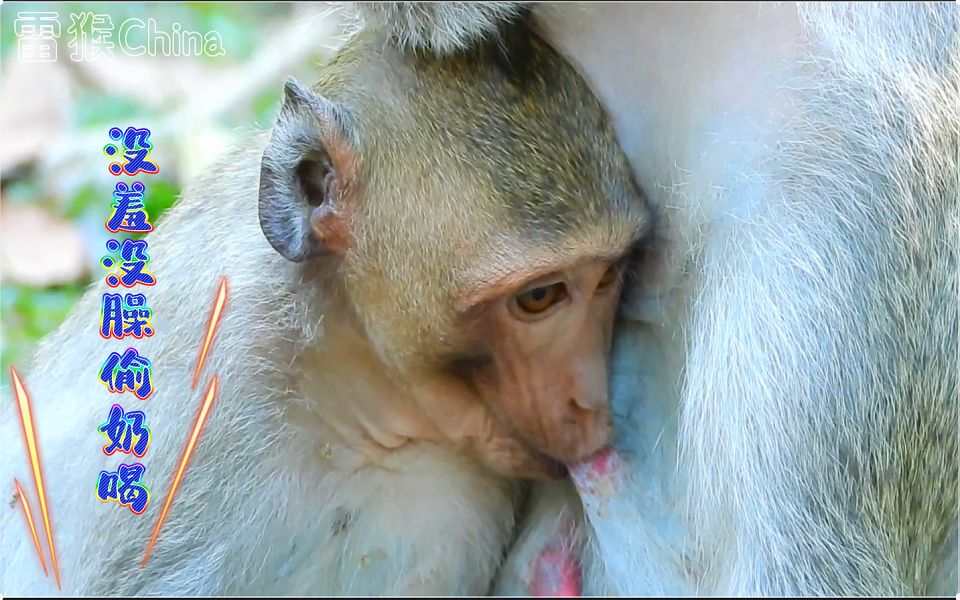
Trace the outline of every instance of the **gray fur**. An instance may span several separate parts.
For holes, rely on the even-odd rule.
[[[797,8],[804,36],[791,63],[783,65],[787,81],[769,97],[786,98],[793,115],[777,123],[750,123],[759,133],[728,154],[706,146],[681,168],[667,138],[641,142],[664,156],[632,155],[639,182],[664,211],[666,287],[641,281],[627,312],[637,320],[621,325],[613,384],[618,413],[618,444],[631,466],[632,488],[616,510],[589,514],[599,559],[586,569],[586,591],[633,594],[866,595],[957,593],[958,445],[958,195],[960,191],[960,21],[955,3],[862,6],[807,4]],[[462,16],[460,8],[435,5],[428,14],[406,6],[380,9],[396,39],[423,48],[464,46],[491,30],[487,20]],[[519,536],[522,543],[503,571],[511,579],[529,565],[532,529],[547,539],[556,514],[549,513]],[[634,115],[622,113],[621,129],[645,132],[649,108],[638,104]],[[605,85],[607,103],[617,100],[617,89]],[[669,55],[669,40],[653,49]],[[689,31],[700,26],[688,15]]]
[[[357,14],[361,17],[368,27],[382,28],[398,46],[412,49],[422,48],[441,53],[449,53],[465,49],[485,37],[495,33],[503,22],[514,19],[532,3],[526,2],[492,2],[484,3],[450,2],[401,2],[393,3],[371,2],[353,3]]]
[[[529,77],[517,88],[498,63],[481,54],[461,58],[486,67],[482,76],[460,74],[428,58],[405,55],[361,31],[323,70],[316,94],[290,81],[274,136],[255,135],[193,182],[148,237],[156,285],[146,292],[156,334],[136,342],[102,339],[96,332],[105,281],[94,281],[59,329],[42,341],[34,358],[20,369],[32,399],[65,595],[477,595],[488,590],[512,535],[522,483],[497,473],[467,445],[488,433],[484,421],[455,441],[433,431],[438,419],[410,407],[408,384],[386,361],[412,360],[422,367],[425,354],[448,340],[423,332],[443,325],[458,313],[448,289],[460,269],[501,265],[515,269],[528,254],[515,249],[528,239],[508,230],[525,216],[551,212],[545,202],[593,196],[570,227],[599,243],[590,249],[621,251],[645,223],[646,212],[601,109],[585,84],[542,41],[520,40],[557,80]],[[364,180],[341,198],[353,213],[349,257],[339,261],[288,262],[317,250],[307,231],[303,192],[289,174],[306,152],[336,148],[319,143],[328,135],[345,138]],[[104,437],[96,433],[112,403],[144,409],[153,438],[143,462],[152,502],[141,516],[96,499],[97,472],[135,461],[122,453],[103,455]],[[43,579],[19,503],[0,506],[0,591],[15,596],[56,594],[52,579]],[[154,394],[145,402],[110,394],[98,380],[98,368],[109,353],[131,346],[153,362]],[[216,374],[220,390],[147,566],[139,567],[208,381]],[[0,418],[0,480],[29,479],[17,413],[4,401]],[[195,361],[220,277],[228,279],[228,303],[197,391],[190,388]],[[541,178],[560,182],[551,197],[512,195],[534,205],[518,210],[488,182],[514,166],[521,186]],[[487,152],[490,125],[512,138],[515,146]],[[395,414],[424,427],[393,431]],[[499,93],[501,102],[493,113],[478,97]],[[555,143],[562,128],[589,134]],[[463,131],[476,133],[486,145],[467,143]],[[453,429],[462,430],[459,414],[449,417]],[[581,168],[575,174],[562,167],[575,160]],[[437,143],[443,133],[455,142]]]

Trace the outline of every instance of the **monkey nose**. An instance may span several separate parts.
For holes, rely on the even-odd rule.
[[[574,398],[570,398],[569,403],[566,423],[573,428],[568,430],[568,434],[574,435],[576,440],[570,450],[579,457],[594,452],[604,445],[608,443],[611,432],[609,424],[608,413],[604,408],[604,403],[585,403],[579,402]]]
[[[580,400],[579,397],[574,397],[569,399],[568,406],[569,410],[575,420],[579,422],[585,419],[589,419],[594,411],[590,403]]]
[[[571,408],[576,412],[594,412],[602,408],[606,403],[605,398],[595,394],[578,394],[571,398],[570,401]]]

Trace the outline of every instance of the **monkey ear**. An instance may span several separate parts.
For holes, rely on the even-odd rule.
[[[290,261],[299,262],[321,255],[340,254],[353,242],[348,220],[344,210],[344,192],[349,188],[354,175],[355,151],[344,111],[332,102],[314,93],[292,78],[285,82],[283,102],[278,119],[261,161],[258,210],[261,229],[272,247]]]

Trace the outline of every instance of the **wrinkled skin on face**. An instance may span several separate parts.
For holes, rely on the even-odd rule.
[[[607,362],[620,285],[617,267],[602,261],[585,261],[536,280],[491,301],[474,306],[465,317],[467,334],[466,347],[477,347],[476,355],[464,357],[458,365],[466,382],[473,386],[485,405],[514,426],[522,439],[538,450],[560,461],[571,462],[590,454],[606,443],[609,433],[607,398]]]
[[[480,296],[467,299],[468,306],[458,314],[456,346],[459,350],[439,359],[440,368],[415,389],[428,398],[444,398],[451,420],[467,431],[481,458],[496,471],[512,476],[555,477],[566,474],[564,463],[572,463],[594,453],[607,444],[610,433],[607,374],[613,327],[621,286],[621,262],[608,259],[585,259],[544,272],[514,275],[483,288]],[[450,411],[450,406],[459,406],[463,409]]]

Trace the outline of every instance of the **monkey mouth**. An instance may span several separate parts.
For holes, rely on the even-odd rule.
[[[567,476],[569,472],[567,467],[564,462],[553,457],[538,448],[521,434],[507,422],[505,425],[509,428],[511,436],[526,452],[528,456],[536,466],[531,478],[553,480],[560,479]]]
[[[488,404],[487,408],[491,411],[494,419],[505,434],[517,444],[523,450],[528,460],[528,465],[521,469],[522,473],[513,475],[529,479],[551,480],[562,479],[570,473],[565,462],[540,449],[537,444],[528,439],[512,422],[510,418],[503,414],[494,406]]]
[[[624,465],[621,456],[612,446],[608,445],[596,453],[568,466],[571,479],[581,496],[604,496],[616,490],[622,485]]]
[[[557,460],[529,445],[525,441],[521,440],[537,463],[542,467],[546,479],[560,479],[568,475],[568,467],[562,462]]]

